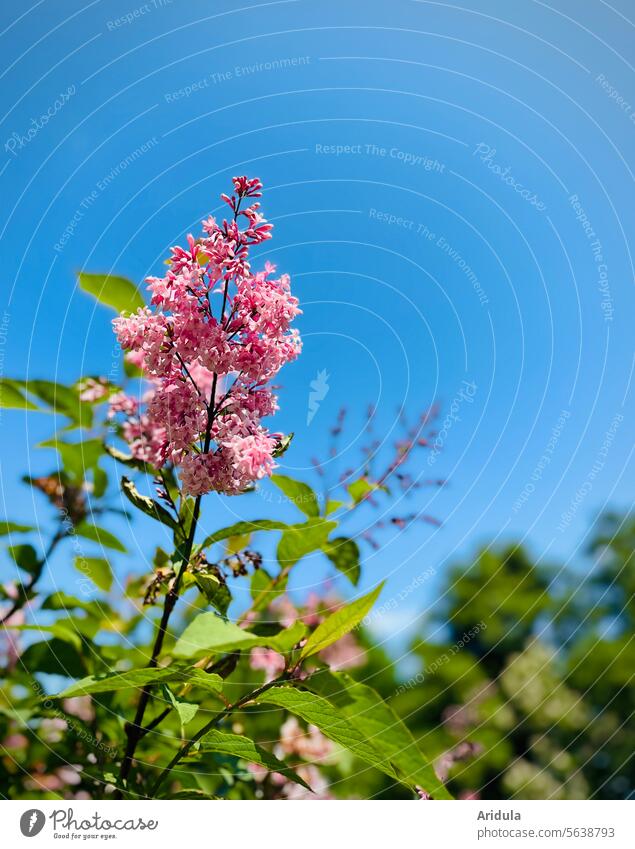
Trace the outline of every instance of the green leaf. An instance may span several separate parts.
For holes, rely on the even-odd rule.
[[[133,363],[124,357],[123,365],[124,373],[128,378],[142,378],[145,376],[143,370]]]
[[[109,548],[124,553],[128,550],[125,547],[116,536],[104,529],[94,525],[83,522],[74,527],[74,534],[93,541],[104,547]]]
[[[326,670],[321,670],[303,682],[304,686],[326,699],[364,734],[374,747],[385,755],[396,769],[402,781],[412,786],[418,785],[426,790],[436,799],[450,799],[450,794],[435,773],[432,761],[424,756],[411,733],[403,722],[372,688],[357,682],[345,673],[337,673]]]
[[[177,642],[172,652],[174,657],[189,658],[208,654],[248,649],[258,646],[266,646],[282,653],[288,650],[288,641],[284,630],[278,635],[256,635],[210,612],[206,612],[198,615],[187,627]]]
[[[201,669],[165,668],[153,668],[137,669],[119,673],[113,673],[102,676],[91,676],[78,681],[56,696],[56,698],[66,698],[78,695],[109,692],[133,688],[140,688],[159,683],[175,682],[203,687],[214,692],[221,692],[223,680],[219,676],[212,673],[206,673]]]
[[[319,516],[319,507],[317,497],[313,490],[306,483],[299,481],[287,476],[277,475],[272,475],[271,480],[295,505],[301,511],[309,517],[315,517]]]
[[[175,791],[169,790],[167,793],[159,797],[172,800],[219,800],[220,797],[211,795],[199,789],[193,788],[188,788],[183,790]]]
[[[67,640],[68,634],[65,639],[59,639],[55,637],[48,641],[32,644],[22,653],[20,661],[24,669],[28,669],[32,674],[36,672],[75,678],[86,674],[86,652],[80,652]]]
[[[236,757],[251,763],[257,763],[272,772],[278,772],[309,790],[311,789],[299,775],[282,761],[247,737],[235,734],[231,734],[213,729],[202,738],[201,745],[201,750],[205,752],[216,752]]]
[[[111,567],[108,561],[102,558],[94,558],[76,557],[74,561],[75,570],[76,569],[88,578],[101,590],[108,592],[112,586],[113,576]]]
[[[299,658],[304,659],[323,650],[356,627],[368,613],[383,588],[383,581],[378,587],[366,595],[344,606],[328,617],[318,626],[308,639]]]
[[[187,725],[196,715],[199,709],[199,705],[184,701],[181,701],[176,698],[169,687],[165,687],[168,697],[168,698],[178,715],[180,722],[183,727]]]
[[[179,523],[162,505],[150,498],[139,493],[133,482],[124,476],[121,481],[122,490],[132,504],[147,515],[153,518],[174,530],[179,529]]]
[[[154,471],[152,466],[144,461],[136,459],[131,455],[127,454],[112,446],[105,444],[104,447],[105,452],[114,459],[129,467],[137,469],[146,472],[152,472]]]
[[[288,582],[288,574],[283,573],[273,578],[267,573],[265,569],[261,568],[253,573],[250,584],[250,590],[252,598],[254,601],[253,610],[258,611],[264,609],[276,598],[285,592]]]
[[[125,278],[111,275],[93,274],[81,272],[77,275],[80,289],[91,295],[101,304],[111,308],[117,313],[128,312],[134,312],[145,305],[144,299],[133,282]]]
[[[26,544],[8,546],[8,552],[17,565],[22,569],[31,575],[37,575],[41,569],[43,564],[39,559],[37,554],[33,546]]]
[[[5,378],[0,379],[0,408],[11,409],[15,409],[38,410],[39,408],[27,399],[20,390],[18,382]]]
[[[311,518],[306,523],[288,526],[287,530],[283,533],[277,548],[277,559],[283,568],[288,568],[296,564],[301,558],[323,546],[331,532],[337,527],[337,522],[327,521],[321,518]]]
[[[340,501],[336,500],[328,499],[326,503],[324,514],[327,517],[334,513],[343,506],[344,506],[345,502]]]
[[[325,736],[348,749],[363,760],[377,768],[394,779],[398,779],[397,773],[387,757],[381,753],[359,728],[355,722],[351,722],[343,716],[340,710],[324,698],[316,694],[291,687],[273,687],[255,698],[252,703],[261,704],[271,704],[285,709],[319,728]]]
[[[27,533],[36,529],[32,526],[16,523],[8,520],[4,520],[0,522],[0,536],[9,535],[13,533]]]
[[[111,622],[115,615],[110,609],[108,605],[98,601],[85,601],[65,593],[61,591],[57,591],[48,596],[43,602],[41,606],[41,610],[65,610],[80,609],[101,621],[104,617]]]
[[[290,652],[308,633],[308,627],[302,621],[298,620],[295,623],[279,632],[275,637],[275,649],[279,652],[283,654]]]
[[[86,470],[95,469],[103,453],[104,449],[102,442],[98,438],[74,443],[68,443],[53,439],[40,443],[40,447],[50,447],[58,451],[64,468],[76,482],[82,482],[86,477]]]
[[[43,625],[39,624],[12,626],[21,631],[36,631],[42,633],[48,633],[59,640],[62,640],[71,644],[77,651],[81,651],[84,643],[82,637],[87,637],[92,639],[98,631],[99,625],[94,619],[73,617],[67,617],[58,620],[50,625]]]
[[[386,487],[380,485],[369,481],[366,477],[362,477],[347,486],[347,489],[355,504],[359,503],[367,497],[370,493],[379,489],[387,491]]]
[[[294,437],[294,433],[292,432],[285,436],[282,436],[276,445],[272,454],[273,458],[277,458],[283,455],[288,449]]]
[[[357,585],[361,573],[359,548],[356,542],[349,538],[339,537],[329,541],[322,546],[322,550],[340,572],[341,572],[350,580],[353,585]]]
[[[213,606],[224,616],[232,599],[230,591],[226,584],[221,582],[216,576],[211,574],[195,574],[195,580],[197,585],[209,603]]]
[[[27,392],[36,396],[46,404],[55,412],[66,416],[77,424],[90,427],[92,423],[93,413],[90,405],[80,401],[78,389],[50,381],[44,380],[30,380],[23,383]]]
[[[286,523],[265,519],[249,521],[241,521],[217,531],[208,536],[201,545],[202,549],[234,536],[250,534],[260,531],[269,530],[284,530],[290,526]]]
[[[106,492],[108,485],[108,477],[106,472],[98,466],[93,469],[93,498],[101,498]]]

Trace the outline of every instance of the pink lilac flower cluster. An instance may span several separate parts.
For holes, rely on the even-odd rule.
[[[232,212],[228,219],[209,218],[203,222],[203,234],[198,240],[189,234],[187,247],[173,247],[166,277],[147,279],[152,305],[114,320],[115,332],[130,361],[140,367],[152,387],[140,401],[122,393],[111,399],[111,414],[122,413],[126,419],[122,431],[134,456],[159,468],[169,461],[179,467],[184,492],[197,496],[213,490],[236,495],[274,470],[274,454],[281,435],[269,433],[260,420],[277,411],[277,398],[267,385],[284,364],[298,357],[301,347],[298,331],[290,326],[300,312],[287,275],[275,277],[276,267],[267,262],[263,271],[252,273],[249,262],[249,248],[270,238],[272,227],[259,212],[262,183],[257,179],[234,177],[234,194],[221,196]]]

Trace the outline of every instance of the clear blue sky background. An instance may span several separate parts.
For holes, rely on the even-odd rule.
[[[417,502],[444,522],[439,531],[420,526],[365,557],[364,587],[388,575],[387,600],[432,566],[437,572],[404,600],[397,630],[412,622],[412,611],[434,605],[446,565],[488,540],[524,539],[538,557],[579,562],[589,523],[607,505],[628,509],[632,501],[633,183],[635,124],[634,27],[627,2],[469,0],[461,5],[405,0],[235,3],[43,0],[28,7],[5,4],[0,14],[2,83],[0,169],[2,193],[2,374],[71,381],[81,374],[109,374],[113,359],[110,314],[76,289],[75,270],[112,271],[136,280],[161,270],[166,251],[219,207],[217,197],[236,172],[260,176],[265,183],[264,212],[276,223],[275,238],[261,252],[291,274],[303,308],[304,355],[282,373],[281,410],[274,428],[296,431],[297,438],[284,463],[289,474],[306,475],[309,454],[326,450],[327,428],[342,402],[350,407],[350,449],[345,449],[340,468],[351,464],[368,402],[378,405],[378,429],[389,442],[399,404],[414,414],[437,400],[445,413],[459,404],[433,471],[449,484]],[[48,471],[52,457],[31,447],[52,432],[49,417],[4,411],[0,422],[3,506],[10,518],[28,520],[41,505],[18,480],[23,471]],[[213,506],[204,516],[209,529],[237,514],[247,518],[274,514],[274,505],[255,495]],[[132,558],[116,562],[119,576],[139,567],[150,549],[147,524],[138,523],[129,535]],[[306,423],[310,383],[325,368],[330,389],[309,427]],[[21,147],[16,140],[71,87],[67,103]],[[308,587],[325,573],[323,566],[307,561],[296,584]],[[456,401],[464,380],[477,384],[473,402]],[[596,236],[588,238],[577,216],[583,208]],[[518,510],[513,505],[530,482],[536,488]],[[578,499],[572,517],[560,531],[561,515]],[[135,160],[108,181],[108,175],[130,156]],[[555,442],[549,442],[564,410],[565,422]],[[611,446],[604,452],[605,433],[612,429]],[[59,558],[58,586],[66,574]]]

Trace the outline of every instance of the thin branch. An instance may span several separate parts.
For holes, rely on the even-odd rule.
[[[40,567],[31,577],[26,585],[23,584],[23,590],[20,598],[16,599],[9,611],[0,618],[0,625],[4,625],[13,615],[21,609],[28,600],[28,595],[34,587],[41,575],[44,566],[54,551],[59,542],[70,533],[63,525],[56,532],[50,542],[41,562]]]
[[[284,674],[254,690],[217,714],[207,723],[201,727],[197,733],[187,743],[183,745],[172,759],[159,775],[149,794],[149,798],[154,798],[159,789],[172,770],[189,752],[197,742],[224,719],[232,713],[256,698],[269,689],[289,679],[289,673]]]

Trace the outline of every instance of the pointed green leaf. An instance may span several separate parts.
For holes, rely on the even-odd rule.
[[[213,606],[224,616],[232,599],[230,591],[226,584],[221,582],[216,576],[210,573],[206,574],[196,573],[195,580],[197,585],[209,603]]]
[[[263,519],[250,521],[241,521],[217,531],[208,536],[202,543],[201,548],[205,548],[234,536],[249,534],[259,531],[270,530],[284,530],[290,526],[286,523],[273,520]]]
[[[55,412],[68,417],[74,422],[90,428],[93,418],[93,412],[90,405],[80,400],[78,389],[54,382],[45,380],[29,380],[24,382],[24,387],[27,392],[37,397]]]
[[[172,652],[174,657],[189,658],[208,654],[240,650],[247,650],[257,646],[266,646],[282,653],[289,650],[287,629],[282,630],[278,635],[256,635],[210,612],[198,615],[187,627],[177,642]]]
[[[21,385],[16,381],[4,378],[0,380],[0,408],[14,409],[39,410],[39,408],[25,397],[19,387]]]
[[[361,477],[347,486],[347,489],[355,504],[359,503],[367,497],[370,493],[379,489],[387,491],[386,487],[370,481],[365,477]]]
[[[165,688],[169,700],[176,711],[179,717],[180,722],[183,727],[187,725],[196,715],[198,711],[199,705],[177,699],[172,692],[169,687]]]
[[[42,564],[33,546],[26,544],[9,546],[7,550],[12,558],[19,567],[31,575],[36,575],[41,570]]]
[[[104,449],[102,442],[97,439],[86,440],[74,443],[68,443],[60,440],[52,439],[40,443],[41,447],[47,447],[54,448],[59,454],[64,468],[75,481],[80,482],[86,478],[86,470],[95,469],[103,453]]]
[[[74,533],[79,536],[93,541],[104,547],[125,553],[126,549],[119,539],[110,532],[100,527],[84,522],[75,526]]]
[[[283,455],[288,449],[294,437],[294,433],[290,432],[289,434],[280,438],[276,445],[272,454],[273,458],[277,458]]]
[[[74,561],[75,569],[87,577],[101,590],[108,592],[112,586],[113,576],[111,567],[108,561],[102,558],[94,558],[76,557]]]
[[[231,734],[213,729],[202,738],[201,745],[201,750],[205,752],[216,752],[236,757],[248,762],[258,764],[273,772],[278,772],[309,790],[311,789],[299,775],[282,761],[247,737],[235,734]]]
[[[378,587],[366,595],[344,606],[321,622],[308,639],[302,650],[300,658],[304,659],[323,650],[356,627],[368,613],[383,588],[383,581]]]
[[[356,723],[350,721],[342,715],[341,711],[324,698],[316,694],[291,687],[273,687],[254,699],[255,704],[271,704],[283,708],[319,728],[325,736],[348,749],[363,760],[377,768],[394,779],[398,779],[397,773],[387,757],[381,753],[358,727]]]
[[[334,513],[346,503],[342,501],[329,499],[326,503],[324,514],[327,517]]]
[[[165,668],[153,668],[137,669],[119,673],[111,673],[104,676],[91,676],[78,681],[56,696],[56,698],[68,698],[72,696],[116,691],[133,688],[142,688],[146,686],[161,683],[174,682],[204,687],[215,692],[221,692],[223,682],[219,675],[206,673],[201,669]]]
[[[303,682],[303,686],[327,699],[338,711],[358,728],[375,747],[385,755],[396,769],[401,779],[410,785],[423,787],[436,799],[446,799],[451,798],[446,788],[436,775],[432,761],[424,756],[411,733],[403,722],[372,688],[357,682],[344,672],[337,673],[327,670],[321,670]]]
[[[124,476],[121,481],[122,490],[130,502],[142,512],[174,530],[179,529],[179,523],[162,505],[150,498],[139,493],[133,482]]]
[[[302,524],[288,526],[287,530],[283,533],[277,548],[277,560],[283,568],[288,568],[296,564],[301,558],[322,547],[325,543],[329,535],[337,526],[337,522],[329,521],[319,518],[313,518]]]
[[[325,543],[322,547],[323,551],[339,571],[343,573],[350,580],[353,585],[357,585],[361,573],[359,548],[356,542],[350,538],[338,537]]]
[[[0,522],[0,536],[9,535],[15,533],[25,533],[35,530],[33,526],[25,525],[6,520],[5,520]]]
[[[272,475],[271,480],[295,505],[301,511],[309,517],[315,517],[319,516],[319,507],[317,497],[313,490],[305,483],[284,475],[277,475]]]
[[[93,274],[81,272],[77,275],[80,289],[91,295],[101,304],[111,308],[117,313],[128,312],[134,312],[145,305],[144,299],[133,282],[125,278],[112,275]]]

